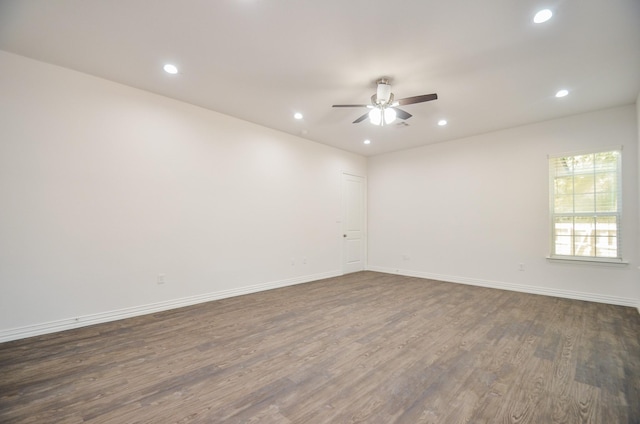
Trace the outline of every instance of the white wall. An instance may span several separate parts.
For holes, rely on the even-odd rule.
[[[638,297],[638,135],[635,106],[631,105],[501,131],[371,158],[369,162],[369,269],[459,282],[636,306]],[[625,266],[611,266],[551,262],[545,258],[549,253],[548,174],[547,155],[611,147],[623,145],[623,257],[631,263]],[[524,271],[519,270],[519,263],[524,264]]]
[[[0,51],[0,312],[0,341],[53,331],[228,296],[340,274],[340,192],[342,171],[369,176],[369,269],[630,305],[640,298],[638,236],[638,110],[633,106],[611,109],[371,158],[368,166],[365,158],[160,96]],[[611,146],[624,145],[624,254],[631,264],[621,267],[550,263],[544,258],[548,253],[547,154]],[[166,284],[157,285],[157,274],[165,274]]]
[[[637,116],[636,121],[636,126],[638,133],[638,142],[640,145],[640,93],[638,93],[635,106],[636,106],[636,112]],[[640,313],[640,279],[636,285],[636,297],[638,300],[637,307]],[[638,240],[638,252],[640,256],[640,225],[639,225],[637,234]],[[638,165],[640,168],[640,147],[638,150],[639,157],[638,155]],[[640,180],[640,173],[640,172],[637,173]],[[640,181],[639,179],[639,188],[640,186]],[[639,208],[639,214],[640,212],[640,206]]]
[[[367,159],[174,100],[0,51],[0,341],[199,301],[340,274],[340,204],[341,171],[365,176]],[[165,274],[166,284],[157,285],[157,274]]]

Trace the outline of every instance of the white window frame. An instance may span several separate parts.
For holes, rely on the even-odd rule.
[[[548,156],[549,178],[549,206],[550,252],[548,259],[556,261],[584,262],[602,264],[627,264],[622,257],[622,185],[622,146],[587,151],[567,153]],[[555,164],[558,159],[577,156],[592,155],[614,151],[618,152],[616,171],[616,211],[598,212],[594,204],[594,211],[584,212],[575,212],[576,193],[572,191],[571,195],[573,199],[574,208],[573,212],[556,212],[556,190],[555,180],[557,176]],[[569,254],[560,254],[556,252],[557,243],[556,236],[556,218],[573,218],[574,222],[570,226],[571,252],[575,253],[576,224],[575,219],[589,217],[612,217],[616,218],[616,257],[602,256],[597,256],[597,248],[592,256]],[[595,177],[596,172],[595,165],[593,172]],[[594,200],[596,191],[594,187]],[[574,176],[579,174],[570,173]]]

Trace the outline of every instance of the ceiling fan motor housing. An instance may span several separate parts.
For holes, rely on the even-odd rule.
[[[374,104],[385,105],[391,103],[393,96],[391,92],[391,87],[387,80],[381,79],[378,83],[375,98]]]

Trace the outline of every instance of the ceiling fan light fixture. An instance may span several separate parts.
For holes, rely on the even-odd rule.
[[[373,108],[369,113],[369,117],[370,121],[373,125],[382,125],[382,112],[380,108]]]
[[[388,108],[378,107],[371,110],[368,115],[371,123],[377,126],[382,126],[390,124],[396,120],[397,116],[397,112],[392,108]]]
[[[384,118],[385,124],[390,124],[396,120],[397,115],[396,111],[392,108],[385,108],[384,111]]]

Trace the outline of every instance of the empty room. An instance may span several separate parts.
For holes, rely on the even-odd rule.
[[[352,1],[214,0],[0,0],[0,423],[394,423],[457,424],[640,423],[640,4],[637,0]]]

